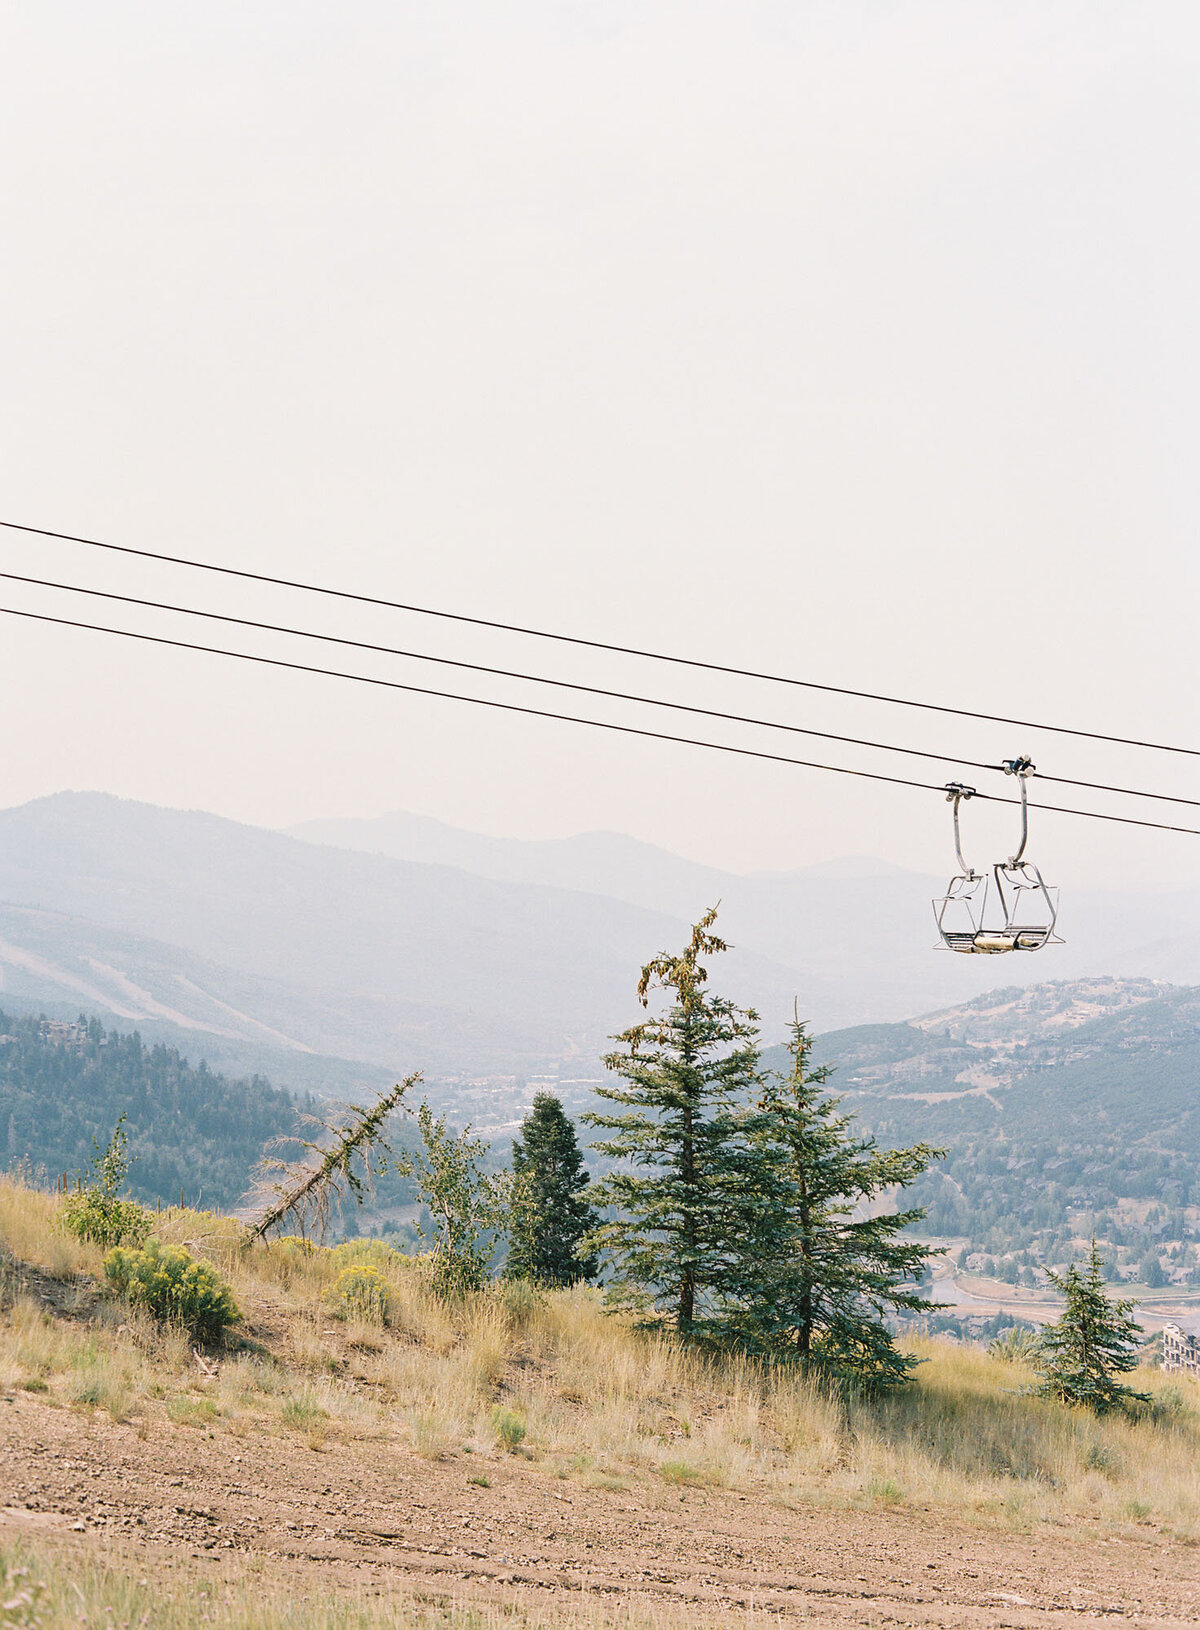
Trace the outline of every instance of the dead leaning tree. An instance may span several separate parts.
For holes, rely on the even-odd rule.
[[[372,1164],[381,1154],[385,1161],[392,1153],[382,1134],[387,1117],[400,1106],[405,1094],[423,1077],[417,1072],[395,1086],[370,1108],[350,1104],[347,1119],[328,1123],[317,1117],[305,1117],[307,1124],[320,1126],[333,1143],[296,1138],[282,1141],[297,1143],[308,1153],[299,1160],[290,1162],[268,1155],[259,1166],[257,1196],[266,1209],[250,1229],[248,1239],[264,1238],[268,1231],[290,1220],[305,1235],[314,1225],[324,1229],[334,1206],[340,1207],[347,1191],[360,1203],[371,1190],[376,1167]]]

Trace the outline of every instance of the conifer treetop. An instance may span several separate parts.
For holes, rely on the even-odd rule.
[[[694,1008],[700,987],[707,982],[707,969],[699,963],[699,957],[719,954],[728,950],[728,944],[709,930],[716,919],[718,906],[713,906],[693,925],[690,943],[681,954],[661,953],[643,967],[637,988],[638,998],[644,1008],[648,1008],[650,991],[667,988],[674,990],[679,1006],[687,1010]]]

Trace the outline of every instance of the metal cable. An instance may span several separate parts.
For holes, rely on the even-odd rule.
[[[290,579],[2,520],[0,527],[123,554],[360,603],[542,639],[708,671],[962,717],[1115,744],[1200,757],[1200,749],[1172,745],[996,715],[753,670],[453,612]]]
[[[92,631],[172,648],[217,655],[276,668],[341,679],[407,693],[453,700],[518,714],[573,723],[617,733],[699,747],[715,751],[944,793],[944,785],[821,763],[753,749],[499,701],[338,670],[189,642],[163,636],[117,628],[2,606],[0,613],[49,624]],[[1036,809],[1151,829],[1200,836],[1200,830],[1068,807],[1039,804]],[[981,800],[1014,806],[1020,801],[976,791],[973,795]]]
[[[887,743],[683,703],[374,643],[197,608],[8,572],[0,572],[1,579],[210,620],[444,666],[625,701],[853,745],[980,770],[1001,770],[1003,766],[946,754]],[[1179,804],[1200,808],[1198,800],[1034,772],[1042,781]]]

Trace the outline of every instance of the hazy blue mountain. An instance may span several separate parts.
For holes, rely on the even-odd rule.
[[[466,871],[323,847],[200,813],[171,811],[92,794],[63,794],[0,813],[0,900],[6,902],[0,956],[4,995],[26,1005],[49,1002],[192,1036],[231,1067],[266,1067],[287,1083],[313,1081],[311,1054],[332,1055],[392,1071],[531,1071],[573,1054],[594,1062],[608,1035],[637,1017],[634,988],[639,967],[660,949],[680,943],[685,922],[599,895],[484,879]],[[796,975],[751,952],[738,952],[729,963],[732,989],[781,1015],[791,1001]]]
[[[947,878],[909,872],[873,857],[844,857],[787,872],[743,876],[697,865],[649,844],[604,831],[538,842],[482,837],[424,817],[398,813],[373,819],[315,821],[293,829],[298,837],[401,859],[445,861],[480,876],[593,891],[687,920],[719,898],[722,930],[733,943],[795,970],[801,1007],[821,1029],[866,1020],[899,1019],[934,1005],[962,1002],[1003,982],[1069,979],[1110,973],[1200,984],[1200,894],[1109,894],[1065,888],[1062,925],[1068,943],[1033,956],[963,957],[935,950],[931,900],[945,889]]]
[[[398,812],[371,819],[319,819],[290,828],[291,834],[306,841],[409,861],[446,865],[499,881],[541,884],[606,896],[692,921],[704,904],[715,903],[731,880],[727,873],[686,860],[656,846],[616,833],[597,831],[560,839],[538,840],[503,839],[472,833],[428,817]]]
[[[1070,944],[1032,957],[964,958],[934,950],[930,898],[945,882],[862,859],[784,874],[740,877],[697,866],[651,846],[602,832],[548,844],[489,840],[407,817],[355,827],[355,848],[312,842],[195,812],[171,811],[94,794],[62,794],[0,813],[0,991],[26,1008],[97,1012],[109,1023],[130,1024],[232,1071],[261,1069],[287,1085],[345,1087],[414,1068],[445,1074],[526,1076],[570,1065],[579,1076],[591,1075],[608,1036],[638,1016],[632,989],[646,958],[683,940],[689,922],[719,898],[721,930],[736,948],[715,973],[724,992],[761,1012],[767,1040],[780,1036],[794,1000],[820,1031],[960,1004],[1003,981],[1150,973],[1185,982],[1198,951],[1193,900],[1068,894],[1063,917]],[[385,840],[416,854],[379,853]]]

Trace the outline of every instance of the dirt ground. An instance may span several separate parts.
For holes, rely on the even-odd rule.
[[[514,1456],[498,1464],[465,1455],[434,1461],[382,1443],[330,1443],[319,1452],[290,1437],[239,1437],[159,1424],[146,1437],[101,1415],[51,1407],[34,1395],[19,1394],[0,1406],[0,1538],[30,1537],[137,1558],[150,1569],[185,1567],[216,1579],[240,1577],[250,1565],[300,1591],[422,1592],[455,1599],[525,1597],[543,1613],[559,1598],[653,1603],[736,1625],[751,1608],[783,1622],[819,1626],[1083,1626],[1122,1618],[1139,1627],[1200,1624],[1200,1550],[1152,1536],[1119,1539],[1080,1527],[1018,1534],[958,1524],[931,1513],[810,1507],[796,1511],[716,1488],[591,1488],[555,1478]]]

